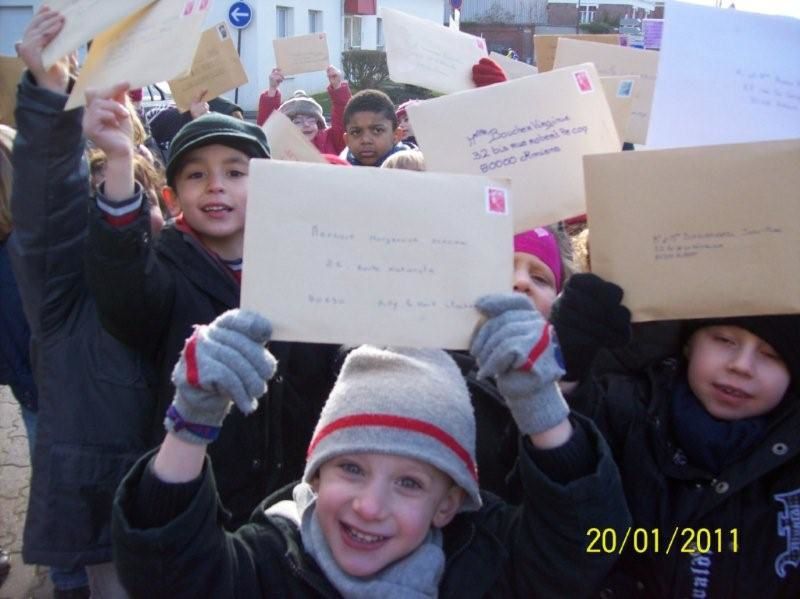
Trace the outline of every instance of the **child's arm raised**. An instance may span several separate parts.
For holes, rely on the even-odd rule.
[[[263,125],[272,113],[272,112],[280,107],[282,98],[279,89],[279,85],[284,81],[284,76],[279,68],[273,68],[269,76],[269,86],[268,90],[262,93],[259,99],[259,104],[257,118],[257,123],[259,126]]]
[[[348,84],[343,80],[341,72],[332,65],[327,68],[326,72],[330,84],[327,90],[331,101],[331,123],[327,133],[331,145],[332,153],[338,154],[345,148],[344,135],[344,111],[347,104],[352,95]]]

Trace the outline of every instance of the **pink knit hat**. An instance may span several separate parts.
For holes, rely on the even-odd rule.
[[[538,227],[537,228],[520,233],[514,236],[514,251],[530,254],[538,258],[550,269],[554,276],[557,292],[561,291],[563,275],[561,256],[557,239],[547,228]]]

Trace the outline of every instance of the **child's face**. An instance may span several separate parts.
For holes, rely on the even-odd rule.
[[[523,252],[514,252],[514,290],[526,294],[534,303],[537,309],[545,318],[549,317],[552,305],[557,295],[556,289],[555,276],[548,266],[540,259],[534,255]]]
[[[711,326],[700,329],[691,336],[686,349],[688,360],[688,379],[691,389],[708,412],[717,419],[732,421],[761,415],[769,412],[779,404],[787,391],[790,381],[790,374],[785,364],[772,347],[759,337],[743,328],[732,326]]]
[[[433,466],[415,459],[391,455],[369,453],[344,455],[324,462],[312,484],[318,494],[316,510],[323,533],[338,566],[349,575],[360,577],[370,576],[411,553],[422,543],[432,526],[442,527],[449,523],[460,507],[464,493],[449,477]]]
[[[401,138],[403,139],[414,136],[413,129],[407,114],[403,114],[398,120],[398,125],[402,132]]]
[[[218,143],[199,148],[188,153],[175,179],[176,199],[187,223],[207,246],[226,259],[240,258],[247,200],[247,183],[249,168],[249,157],[241,151]]]
[[[301,115],[297,114],[291,119],[293,124],[298,127],[305,137],[310,141],[312,141],[319,131],[319,126],[316,117],[309,115]]]
[[[401,129],[392,130],[392,121],[380,113],[364,111],[353,113],[348,122],[344,136],[346,145],[360,163],[367,166],[371,166],[377,163],[379,159],[389,152],[398,140],[401,134]]]

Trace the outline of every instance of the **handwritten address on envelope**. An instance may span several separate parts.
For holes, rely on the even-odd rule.
[[[659,150],[584,157],[593,272],[620,285],[624,290],[624,301],[637,321],[800,312],[800,204],[797,200],[800,187],[800,141],[794,140]]]
[[[252,159],[248,184],[249,203],[245,236],[242,307],[258,311],[271,319],[274,340],[358,344],[364,343],[457,349],[466,349],[480,316],[473,304],[481,295],[511,290],[513,253],[509,187],[505,182],[482,177],[422,173],[393,169],[357,168]],[[464,276],[465,265],[469,265],[469,276]],[[357,188],[370,193],[352,193]]]

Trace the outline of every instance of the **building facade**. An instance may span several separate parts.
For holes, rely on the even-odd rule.
[[[653,17],[656,6],[656,0],[617,0],[606,2],[602,0],[572,0],[568,1],[550,0],[547,4],[547,25],[554,27],[570,27],[574,28],[579,24],[587,24],[597,21],[602,21],[610,23],[618,23],[620,19],[626,18],[639,19],[647,17]]]
[[[537,25],[545,24],[547,19],[546,0],[464,0],[461,9],[460,19],[462,31],[484,38],[490,51],[505,53],[508,48],[513,48],[523,62],[532,63],[533,57],[533,35]]]

